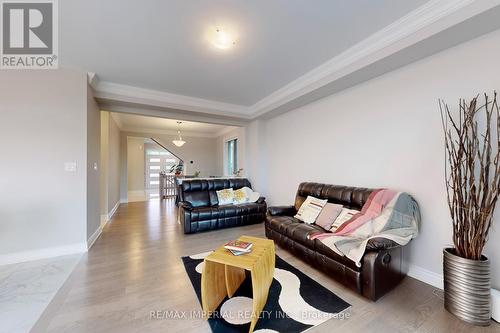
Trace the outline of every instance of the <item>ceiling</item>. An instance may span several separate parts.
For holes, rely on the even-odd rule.
[[[176,135],[178,127],[177,120],[129,114],[117,113],[114,112],[110,114],[117,123],[121,130],[125,131],[151,133]],[[180,128],[182,135],[187,136],[216,137],[237,127],[221,125],[197,122],[183,121]]]
[[[254,119],[274,116],[309,103],[489,32],[500,28],[500,0],[355,0],[251,0],[162,0],[139,1],[125,0],[75,0],[59,2],[60,22],[60,65],[89,71],[89,81],[101,108],[111,111],[146,115],[164,118],[242,126]],[[231,50],[216,50],[206,39],[207,31],[219,27],[238,36],[236,44]]]
[[[60,64],[79,68],[99,74],[100,80],[171,93],[246,106],[252,105],[273,92],[379,30],[426,2],[422,0],[403,1],[399,0],[316,0],[312,3],[304,0],[189,0],[147,1],[101,0],[59,1],[60,21]],[[205,40],[206,30],[218,25],[239,35],[235,48],[226,51],[214,50]]]

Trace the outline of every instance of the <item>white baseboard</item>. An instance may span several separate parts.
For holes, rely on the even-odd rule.
[[[103,214],[101,215],[100,224],[102,230],[111,219],[117,210],[121,202],[119,201],[118,201],[108,214]]]
[[[37,260],[66,255],[81,253],[87,252],[87,244],[83,243],[76,243],[73,244],[57,247],[39,249],[35,250],[19,252],[7,254],[0,255],[0,265],[5,265]]]
[[[121,202],[122,201],[118,201],[112,209],[108,214],[108,222],[111,219],[117,210]]]
[[[103,228],[107,224],[108,220],[108,215],[106,214],[102,214],[100,218],[100,227]]]
[[[101,226],[99,226],[95,232],[88,238],[87,243],[87,249],[90,249],[101,234],[102,230]]]
[[[408,275],[416,279],[433,286],[440,289],[443,289],[443,278],[442,274],[440,274],[430,271],[419,266],[414,265],[410,264],[409,268]]]
[[[128,199],[120,199],[120,203],[128,203]]]

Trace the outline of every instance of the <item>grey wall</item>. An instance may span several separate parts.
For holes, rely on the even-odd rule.
[[[128,191],[143,191],[145,187],[144,184],[145,179],[144,176],[145,159],[144,150],[144,138],[138,137],[127,137],[127,185]]]
[[[108,213],[119,203],[120,199],[120,152],[121,154],[120,130],[115,121],[113,117],[109,117],[109,131],[108,129],[109,137],[109,141],[108,174],[109,179],[108,182]]]
[[[101,169],[100,176],[101,207],[100,211],[104,219],[109,214],[120,201],[120,156],[121,152],[120,141],[120,130],[110,113],[106,111],[101,111]]]
[[[220,175],[217,158],[217,138],[195,137],[182,136],[186,143],[181,147],[176,146],[171,142],[177,137],[173,135],[167,135],[151,134],[148,136],[154,138],[163,145],[170,151],[184,161],[185,167],[185,174],[192,174],[197,171],[201,171],[201,176],[207,177]],[[194,161],[191,165],[190,161]]]
[[[267,165],[268,161],[267,156],[268,152],[268,148],[266,140],[266,121],[262,120],[255,120],[245,127],[245,137],[246,142],[245,153],[245,170],[244,174],[251,180],[253,189],[261,193],[267,193]]]
[[[100,145],[100,157],[101,162],[100,171],[100,215],[108,215],[108,198],[109,176],[109,120],[110,116],[109,112],[101,111],[100,116],[101,116]]]
[[[31,255],[28,251],[36,251],[35,255],[58,253],[84,248],[87,237],[87,180],[87,79],[84,73],[71,70],[62,69],[56,70],[22,71],[2,71],[0,75],[0,145],[2,153],[2,162],[0,168],[0,255],[25,253],[27,259]],[[77,167],[76,172],[64,172],[64,162],[76,162]]]
[[[269,204],[291,204],[298,184],[303,181],[310,181],[376,188],[385,187],[406,191],[414,195],[421,207],[422,219],[420,234],[407,248],[406,255],[413,272],[438,281],[442,270],[442,248],[451,244],[451,223],[446,200],[444,180],[444,153],[443,138],[437,99],[442,98],[455,108],[460,97],[472,98],[477,94],[500,89],[500,68],[498,58],[500,51],[500,30],[492,33],[354,87],[269,120],[254,122],[246,129],[253,143],[249,145],[247,160],[252,160],[251,178],[268,185],[266,190],[258,189],[267,196]],[[493,273],[493,287],[500,288],[500,260],[496,255],[500,250],[500,218],[497,210],[494,226],[485,252],[490,257]],[[259,148],[251,146],[260,141]]]
[[[183,160],[185,164],[187,174],[191,174],[199,170],[202,176],[216,176],[221,175],[218,146],[218,138],[194,137],[182,136],[187,143],[182,147],[177,147],[171,142],[177,137],[173,135],[158,134],[142,132],[125,132],[121,131],[121,152],[120,185],[121,201],[127,201],[127,188],[131,189],[128,184],[127,167],[128,162],[127,151],[127,137],[146,138],[154,138],[174,154]],[[188,163],[193,160],[193,164]]]
[[[91,237],[100,227],[100,143],[100,134],[101,130],[100,121],[100,110],[95,100],[90,86],[87,86],[87,172],[87,239]]]

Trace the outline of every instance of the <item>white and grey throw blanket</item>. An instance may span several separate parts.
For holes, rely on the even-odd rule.
[[[329,232],[311,235],[311,239],[318,239],[327,246],[340,255],[345,256],[352,260],[359,266],[369,240],[375,238],[383,238],[391,240],[400,245],[405,245],[412,239],[418,235],[418,225],[420,222],[420,214],[417,202],[408,194],[404,192],[397,192],[385,189],[381,189],[373,191],[360,212],[344,223],[333,233]]]

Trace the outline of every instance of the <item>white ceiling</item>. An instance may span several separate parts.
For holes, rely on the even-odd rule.
[[[78,67],[98,74],[100,80],[148,89],[216,101],[248,106],[253,104],[393,22],[426,2],[422,0],[403,1],[399,0],[251,0],[171,0],[167,1],[97,0],[59,1],[60,21],[60,63],[67,66]],[[220,26],[239,35],[237,45],[230,51],[216,51],[206,43],[205,36],[206,30],[215,26]]]
[[[138,132],[175,135],[178,129],[177,120],[131,114],[117,113],[114,112],[110,114],[117,123],[121,130],[127,131]],[[183,121],[180,128],[183,136],[191,136],[214,137],[236,128],[237,127],[197,122]]]

